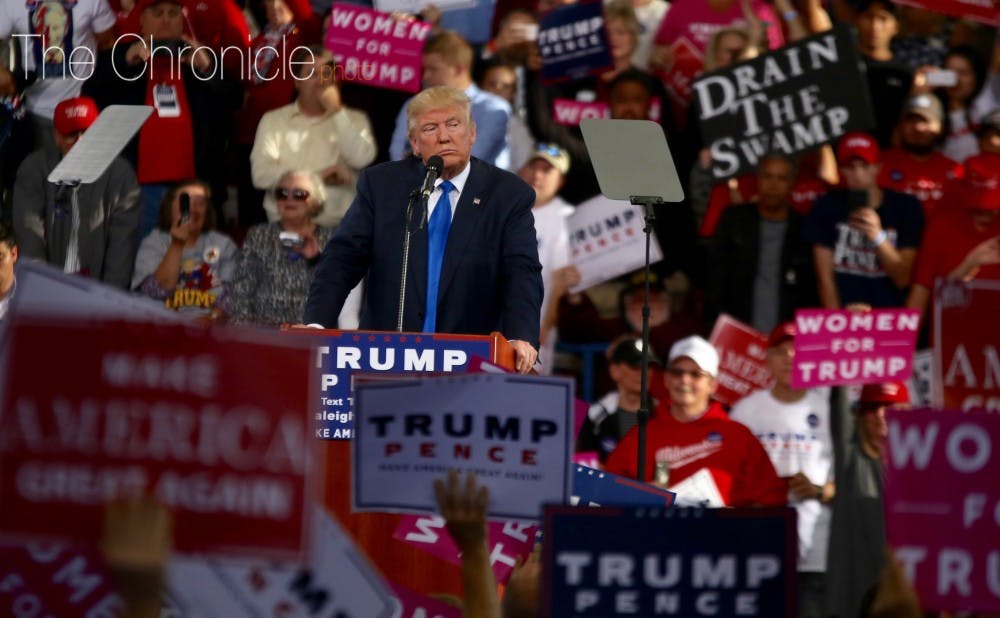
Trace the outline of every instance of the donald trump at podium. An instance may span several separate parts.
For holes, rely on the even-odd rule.
[[[419,225],[422,213],[418,202],[414,210],[402,330],[409,332],[476,334],[502,333],[514,345],[518,372],[527,373],[537,360],[542,283],[532,211],[534,190],[517,176],[469,156],[477,133],[466,94],[450,87],[432,87],[414,97],[407,108],[408,136],[415,157],[371,167],[359,174],[356,198],[323,252],[310,289],[303,322],[333,328],[348,293],[364,276],[368,276],[359,329],[396,330],[400,291],[407,203],[412,190],[421,188],[431,156],[442,158],[442,170],[427,200],[427,225]]]

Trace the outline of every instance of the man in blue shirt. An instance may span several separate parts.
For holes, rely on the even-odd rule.
[[[442,31],[432,36],[426,41],[422,54],[422,82],[425,89],[435,86],[448,86],[462,91],[471,99],[472,118],[476,128],[477,136],[471,155],[505,170],[509,164],[509,149],[507,141],[507,131],[511,110],[509,103],[500,97],[479,89],[472,80],[471,69],[473,54],[471,47],[460,35],[451,31]],[[406,109],[409,104],[408,100],[398,114],[390,146],[390,156],[394,161],[410,156]]]

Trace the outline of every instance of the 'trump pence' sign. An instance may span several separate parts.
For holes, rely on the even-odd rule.
[[[775,51],[703,76],[693,86],[702,134],[712,153],[714,176],[719,179],[738,175],[754,169],[761,157],[774,151],[790,155],[818,147],[852,130],[867,130],[874,125],[870,101],[853,37],[847,29],[836,29],[786,45]]]
[[[437,512],[432,483],[452,469],[475,473],[491,493],[489,516],[504,519],[539,519],[543,502],[568,503],[571,489],[570,457],[573,421],[573,380],[564,378],[536,378],[513,375],[471,374],[464,375],[356,383],[355,391],[356,432],[352,447],[352,499],[355,510]]]
[[[885,488],[887,538],[916,588],[924,610],[966,610],[992,612],[1000,610],[1000,492],[996,483],[1000,470],[1000,415],[979,411],[965,412],[920,409],[922,410],[888,410],[888,451]]]
[[[547,506],[544,520],[542,616],[548,618],[633,615],[716,616],[746,616],[790,617],[796,615],[795,592],[797,543],[794,510],[785,508],[715,509],[624,507],[571,507]]]
[[[865,312],[857,312],[842,310],[798,310],[795,316],[797,332],[794,342],[795,354],[791,385],[797,388],[808,388],[844,384],[861,384],[890,381],[905,381],[910,378],[919,322],[919,311],[903,309],[884,309]]]

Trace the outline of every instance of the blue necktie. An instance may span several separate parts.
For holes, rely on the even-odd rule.
[[[451,223],[451,205],[448,193],[455,188],[451,182],[446,180],[439,185],[442,193],[437,202],[428,223],[427,291],[423,332],[432,333],[436,328],[437,306],[440,273]]]

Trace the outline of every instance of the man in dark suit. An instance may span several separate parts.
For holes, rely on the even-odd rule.
[[[484,334],[500,330],[515,346],[517,370],[527,374],[537,359],[542,283],[533,216],[534,190],[516,176],[469,156],[476,136],[467,95],[450,87],[435,87],[423,91],[410,102],[407,112],[409,140],[416,157],[366,168],[359,177],[356,198],[321,256],[306,304],[304,323],[334,327],[347,294],[366,275],[366,295],[360,319],[360,329],[396,330],[406,208],[410,190],[421,187],[426,171],[425,162],[435,154],[444,160],[441,175],[427,201],[428,223],[411,235],[403,331]]]
[[[782,155],[772,155],[762,159],[758,167],[758,194],[755,203],[733,205],[724,210],[710,242],[705,310],[705,322],[710,328],[720,313],[727,313],[767,334],[779,323],[793,319],[795,309],[818,304],[810,245],[802,239],[802,217],[789,207],[796,174],[794,161]]]

